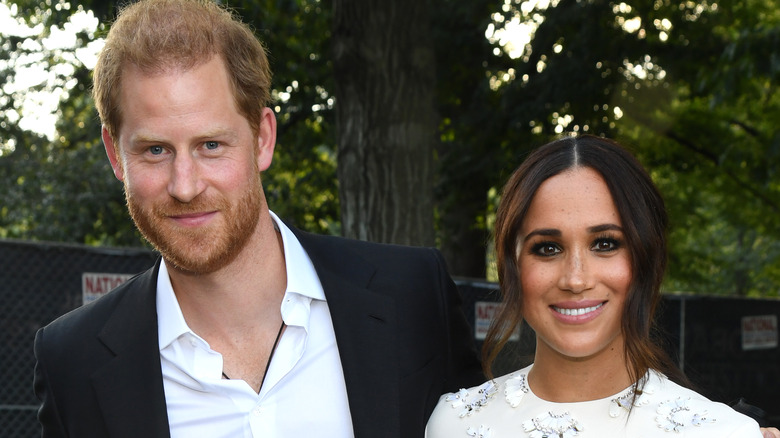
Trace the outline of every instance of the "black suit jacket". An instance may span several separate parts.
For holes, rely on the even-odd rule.
[[[434,249],[375,244],[333,237],[315,235],[293,230],[314,264],[328,301],[345,379],[355,436],[368,438],[393,437],[422,437],[427,420],[441,393],[478,384],[483,380],[474,348],[472,334],[461,310],[458,291],[447,273],[440,253]],[[38,415],[45,437],[112,438],[169,437],[169,431],[157,339],[156,284],[159,262],[152,269],[135,277],[102,298],[66,314],[37,332],[35,343],[36,362],[34,389],[42,403]]]

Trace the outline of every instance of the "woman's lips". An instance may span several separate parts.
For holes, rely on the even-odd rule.
[[[587,322],[597,317],[603,310],[608,301],[602,301],[588,300],[590,301],[558,303],[550,306],[556,318],[564,322],[571,323],[582,323]]]
[[[578,316],[595,311],[605,304],[603,303],[596,304],[598,305],[588,307],[580,308],[564,308],[553,306],[553,309],[557,312],[569,316]]]

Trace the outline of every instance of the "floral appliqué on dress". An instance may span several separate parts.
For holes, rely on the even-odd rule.
[[[492,397],[498,392],[494,381],[491,380],[484,383],[477,388],[477,393],[473,400],[469,400],[469,393],[467,389],[462,389],[456,393],[450,394],[445,397],[445,401],[450,403],[454,409],[463,407],[459,415],[460,418],[471,414],[487,404]]]
[[[642,390],[637,395],[635,399],[634,396],[636,391],[633,386],[623,394],[611,400],[609,410],[610,417],[615,418],[619,417],[624,412],[630,412],[632,401],[634,408],[648,404],[650,400],[650,395],[655,392],[654,388],[649,384],[645,384]]]
[[[517,374],[511,376],[505,383],[505,388],[504,392],[506,400],[513,408],[518,406],[522,400],[525,394],[529,393],[529,388],[527,382],[527,374]]]
[[[659,427],[668,432],[680,432],[687,426],[700,426],[705,423],[712,423],[716,420],[707,417],[707,411],[697,412],[693,412],[691,407],[689,398],[684,399],[680,398],[674,400],[670,400],[660,403],[658,407],[656,421]]]
[[[649,415],[639,417],[651,421],[653,417],[648,405],[657,406],[654,419],[658,427],[668,433],[682,432],[686,427],[700,426],[717,421],[708,416],[708,412],[700,407],[689,398],[679,398],[660,402],[656,380],[648,377],[640,392],[632,386],[612,398],[600,401],[605,416],[614,419],[623,416],[633,408],[643,407],[642,411]],[[582,424],[567,411],[562,413],[552,410],[522,422],[522,428],[528,438],[577,438],[586,430]],[[470,392],[464,388],[456,393],[446,396],[445,400],[451,404],[454,409],[461,409],[458,413],[461,419],[486,406],[498,391],[496,384],[491,379]],[[502,386],[506,402],[513,408],[519,407],[530,392],[527,373],[516,372],[510,375]],[[491,438],[496,432],[484,424],[467,426],[466,435],[475,438]],[[593,420],[598,426],[598,419],[585,418],[586,422]]]
[[[479,438],[490,438],[492,435],[492,431],[488,428],[483,425],[479,425],[481,426],[477,429],[473,427],[468,427],[467,432],[468,436]]]
[[[547,412],[523,423],[523,430],[528,433],[531,438],[568,438],[576,436],[584,428],[567,412],[560,414],[555,414],[551,412]],[[511,376],[505,383],[505,388],[504,392],[507,403],[514,408],[520,405],[523,398],[530,390],[528,385],[526,373],[519,373]]]
[[[577,436],[583,429],[577,420],[573,419],[568,412],[561,414],[555,414],[551,412],[547,412],[523,423],[524,431],[528,433],[530,438],[571,438]]]

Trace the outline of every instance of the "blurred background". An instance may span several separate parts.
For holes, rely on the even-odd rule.
[[[303,229],[379,241],[438,246],[443,250],[454,275],[494,279],[489,246],[492,216],[503,182],[529,150],[561,135],[587,133],[615,138],[637,153],[663,192],[672,218],[670,267],[666,290],[747,296],[777,296],[780,279],[780,100],[780,6],[773,0],[688,1],[516,0],[246,0],[224,2],[252,26],[269,51],[274,75],[275,108],[279,122],[278,151],[264,181],[271,208]],[[0,0],[0,237],[114,246],[144,246],[125,212],[122,190],[109,168],[99,136],[99,123],[90,96],[91,69],[118,4],[110,1]]]

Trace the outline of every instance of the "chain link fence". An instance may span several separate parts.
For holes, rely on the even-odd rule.
[[[33,343],[36,330],[59,316],[108,291],[129,277],[152,266],[157,256],[154,252],[138,249],[114,249],[69,245],[0,240],[0,342],[3,347],[0,360],[0,438],[27,438],[41,436],[36,416],[38,405],[32,386],[34,364]],[[777,320],[780,315],[780,301],[668,295],[664,297],[658,327],[665,336],[668,351],[697,385],[698,390],[713,399],[732,404],[741,398],[764,410],[765,424],[780,425],[780,402],[776,401],[776,389],[780,376]],[[463,307],[479,349],[499,301],[496,284],[478,280],[461,278],[455,280],[463,298]],[[525,326],[513,339],[494,364],[494,375],[502,375],[532,362],[535,341],[533,332]]]
[[[714,296],[666,294],[662,300],[654,329],[656,338],[689,378],[697,391],[712,399],[732,406],[767,426],[780,426],[780,402],[777,398],[777,384],[780,380],[780,350],[778,346],[778,320],[780,316],[780,299],[757,299]],[[477,347],[481,348],[485,333],[500,300],[496,284],[470,279],[455,279],[463,298],[466,315],[473,328]],[[522,329],[499,355],[493,366],[493,375],[500,376],[532,363],[536,337],[525,322]]]
[[[2,240],[0,244],[0,340],[2,347],[0,360],[0,438],[28,438],[41,436],[36,416],[38,405],[32,386],[34,364],[33,341],[37,329],[82,304],[85,296],[90,299],[129,274],[136,274],[152,266],[156,257],[151,251],[127,249],[110,249],[71,245],[36,243]]]

